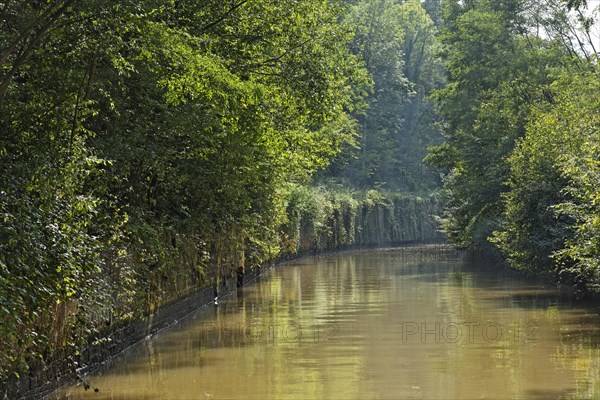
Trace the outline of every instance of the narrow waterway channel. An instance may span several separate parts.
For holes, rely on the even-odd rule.
[[[558,398],[600,398],[600,315],[598,311],[559,298],[555,288],[508,273],[492,270],[481,261],[472,261],[447,248],[419,247],[352,252],[303,259],[272,269],[258,281],[240,290],[237,296],[218,300],[220,304],[204,307],[187,319],[130,349],[101,371],[86,378],[90,388],[86,391],[82,383],[53,394],[52,399],[407,399]]]

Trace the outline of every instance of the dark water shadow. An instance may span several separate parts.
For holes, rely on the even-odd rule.
[[[551,399],[560,400],[575,399],[576,394],[576,390],[565,390],[555,389],[557,390],[549,389],[530,389],[525,391],[526,399],[531,399],[533,400],[540,399],[546,400]]]

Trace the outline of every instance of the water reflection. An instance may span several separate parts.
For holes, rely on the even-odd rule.
[[[373,399],[586,398],[600,398],[600,337],[598,312],[560,301],[554,288],[507,274],[486,270],[484,265],[461,260],[453,251],[426,247],[347,253],[301,261],[274,269],[258,282],[242,289],[238,296],[221,300],[218,307],[206,307],[176,327],[136,346],[103,371],[88,377],[89,382],[101,392],[95,393],[78,386],[67,388],[53,397],[63,399],[312,399]]]

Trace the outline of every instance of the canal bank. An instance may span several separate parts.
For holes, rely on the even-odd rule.
[[[362,201],[332,197],[322,192],[311,208],[288,208],[288,221],[280,234],[282,252],[278,258],[257,266],[250,266],[245,262],[248,258],[236,243],[212,245],[211,261],[200,279],[189,280],[182,286],[178,278],[181,268],[174,270],[174,281],[161,279],[159,288],[165,300],[152,299],[151,311],[133,319],[115,321],[111,318],[102,320],[97,332],[88,339],[87,345],[62,351],[63,357],[50,357],[41,361],[32,362],[28,371],[12,377],[0,392],[5,398],[42,398],[63,385],[77,380],[132,345],[172,325],[196,309],[213,301],[215,293],[221,297],[252,280],[278,262],[313,253],[320,253],[355,248],[364,248],[412,243],[441,242],[444,238],[438,231],[435,216],[441,212],[441,202],[437,196],[421,197],[410,195],[385,197],[371,191]],[[167,236],[164,241],[171,243],[175,237]],[[154,292],[148,297],[156,297]]]

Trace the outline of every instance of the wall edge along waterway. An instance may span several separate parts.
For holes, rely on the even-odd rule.
[[[298,222],[295,251],[286,251],[286,245],[282,244],[282,251],[277,257],[263,264],[247,269],[237,268],[222,276],[220,280],[211,279],[184,296],[168,302],[142,317],[111,325],[75,355],[63,360],[56,360],[50,365],[42,364],[25,375],[8,382],[5,388],[0,388],[0,396],[12,399],[41,399],[69,384],[79,381],[85,385],[84,376],[98,370],[124,351],[140,341],[172,326],[195,311],[214,302],[215,295],[223,297],[235,292],[237,288],[246,285],[271,268],[289,261],[312,255],[324,255],[341,251],[430,244],[445,244],[445,238],[439,231],[435,216],[441,212],[441,203],[435,196],[421,201],[409,202],[409,207],[404,199],[383,204],[359,207],[353,216],[354,223],[346,229],[352,235],[339,235],[340,225],[336,219],[327,220],[328,228],[316,234],[315,221],[305,217]]]

